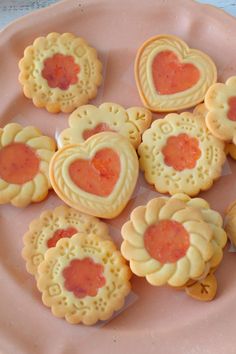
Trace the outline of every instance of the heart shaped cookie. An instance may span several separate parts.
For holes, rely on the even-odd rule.
[[[154,112],[168,112],[191,107],[202,101],[209,87],[216,82],[217,77],[217,73],[215,65],[209,56],[198,50],[189,48],[186,43],[177,37],[170,35],[158,35],[146,41],[139,50],[136,57],[135,68],[135,77],[139,93],[143,103],[147,108]]]
[[[82,144],[68,145],[58,151],[54,156],[50,165],[50,180],[55,191],[64,202],[73,207],[88,214],[105,218],[112,218],[120,214],[128,202],[132,194],[136,184],[139,169],[138,164],[138,159],[135,150],[128,139],[116,133],[110,132],[104,132],[92,136]]]

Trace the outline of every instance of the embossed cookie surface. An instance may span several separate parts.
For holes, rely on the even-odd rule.
[[[135,150],[129,141],[124,137],[116,133],[108,132],[104,132],[92,136],[82,144],[72,145],[65,146],[56,153],[50,164],[50,180],[55,191],[63,201],[74,208],[95,216],[107,218],[111,218],[119,215],[129,201],[135,187],[139,172],[138,159]]]
[[[44,107],[50,112],[70,112],[79,106],[88,102],[88,100],[96,96],[98,87],[102,81],[102,74],[101,76],[102,65],[98,59],[96,50],[88,45],[85,40],[72,34],[68,33],[61,34],[57,33],[51,33],[44,37],[40,37],[35,40],[33,44],[26,48],[24,52],[24,56],[19,63],[20,73],[19,80],[22,85],[25,96],[32,99],[36,107]]]
[[[110,239],[107,225],[96,218],[82,213],[72,208],[65,206],[60,206],[53,210],[44,211],[39,218],[32,221],[27,232],[24,236],[24,247],[22,253],[23,258],[26,260],[26,267],[28,272],[34,275],[38,276],[38,267],[44,259],[44,255],[49,248],[54,247],[60,239],[65,237],[69,238],[77,233],[81,233],[87,235],[91,234],[96,235],[103,239]]]
[[[208,55],[198,50],[189,48],[186,43],[177,37],[170,35],[159,35],[146,41],[139,50],[136,57],[135,68],[135,73],[136,81],[140,96],[144,105],[151,110],[155,112],[168,112],[191,107],[202,101],[209,87],[216,82],[217,74],[215,65]]]
[[[168,193],[173,194],[181,192],[185,193],[191,196],[198,194],[200,190],[205,190],[211,187],[213,181],[219,177],[221,173],[222,166],[225,160],[224,143],[212,135],[207,128],[203,117],[184,112],[180,114],[169,114],[163,119],[159,119],[153,122],[150,128],[143,133],[143,141],[140,145],[138,151],[140,158],[140,167],[144,171],[146,180],[150,183],[155,185],[156,190],[162,193]]]
[[[120,105],[113,103],[104,103],[98,107],[91,105],[87,105],[80,107],[73,112],[69,118],[69,124],[70,128],[64,130],[59,137],[59,145],[64,146],[69,144],[82,143],[90,137],[100,132],[107,131],[111,131],[116,132],[128,138],[134,147],[137,148],[141,141],[141,134],[150,126],[152,118],[151,112],[144,108],[140,107],[132,107],[126,110]]]
[[[191,279],[196,279],[204,274],[208,266],[208,262],[212,257],[214,252],[211,241],[213,236],[211,227],[204,221],[200,211],[187,205],[184,201],[173,198],[160,197],[153,199],[145,206],[140,206],[134,209],[130,217],[130,221],[124,224],[121,231],[124,240],[121,247],[121,251],[123,255],[130,263],[131,270],[138,276],[146,277],[147,281],[153,285],[161,285],[168,284],[175,287],[184,285]]]
[[[36,128],[31,126],[23,127],[19,124],[15,123],[11,123],[0,129],[0,204],[10,203],[17,207],[24,207],[33,202],[38,202],[45,199],[51,186],[48,175],[49,173],[49,163],[56,149],[56,145],[54,140],[47,136],[43,136],[41,132]]]
[[[69,322],[75,324],[80,322],[86,325],[90,325],[94,324],[99,320],[107,320],[112,316],[113,312],[120,309],[124,304],[125,297],[130,291],[131,286],[129,280],[131,276],[130,270],[120,253],[116,248],[113,242],[101,240],[100,237],[93,235],[80,235],[76,234],[69,239],[64,238],[58,241],[57,245],[46,252],[45,259],[39,266],[39,276],[37,285],[42,294],[42,299],[44,304],[51,308],[53,314],[58,317],[63,317]]]

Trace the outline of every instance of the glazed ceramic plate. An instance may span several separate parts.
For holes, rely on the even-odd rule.
[[[0,354],[99,354],[142,353],[192,354],[203,353],[228,354],[236,352],[235,322],[236,314],[235,298],[236,294],[236,278],[234,274],[236,259],[236,254],[230,252],[226,248],[224,259],[217,273],[219,287],[216,299],[210,303],[201,303],[190,298],[183,292],[167,288],[154,288],[143,279],[132,277],[133,292],[138,296],[136,301],[108,323],[91,328],[68,324],[64,320],[55,318],[42,303],[33,278],[26,272],[24,262],[21,257],[22,237],[32,219],[38,216],[42,210],[53,208],[61,203],[52,191],[47,200],[23,209],[18,209],[11,206],[0,206]],[[97,48],[104,65],[104,83],[94,104],[99,104],[105,101],[114,101],[127,107],[141,104],[135,84],[133,72],[134,60],[137,48],[148,38],[157,34],[165,33],[178,35],[186,41],[190,46],[204,51],[213,58],[217,66],[220,80],[224,80],[236,72],[236,20],[217,9],[185,0],[148,0],[104,1],[92,0],[81,2],[74,0],[67,0],[23,18],[2,31],[0,35],[0,122],[1,126],[13,121],[38,126],[44,133],[54,136],[67,125],[68,115],[53,115],[34,107],[30,100],[24,98],[17,80],[18,72],[18,61],[22,57],[24,48],[37,37],[52,31],[71,32],[83,37],[93,46]],[[236,198],[236,162],[230,160],[224,170],[224,174],[209,191],[200,195],[209,201],[213,207],[222,212],[228,204]],[[142,204],[157,194],[146,184],[141,176],[134,195],[127,208],[118,218],[111,221],[111,232],[119,243],[120,239],[119,228],[126,219],[134,206]]]

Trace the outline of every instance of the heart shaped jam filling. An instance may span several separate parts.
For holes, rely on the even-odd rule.
[[[11,184],[16,184],[21,185],[32,180],[35,177],[39,170],[40,161],[35,152],[32,148],[23,143],[12,143],[0,149],[0,178],[7,182]]]
[[[151,256],[153,258],[157,260],[162,264],[167,263],[173,263],[184,257],[190,245],[189,239],[189,235],[183,225],[178,222],[171,220],[162,220],[157,224],[149,226],[146,231],[144,235],[144,244],[146,249]]]
[[[168,95],[173,94],[187,90],[194,86],[198,81],[200,77],[200,73],[197,67],[191,63],[181,63],[179,59],[175,53],[171,51],[167,50],[161,52],[156,55],[153,61],[152,66],[152,72],[154,84],[156,91],[161,95]]]
[[[232,121],[236,121],[236,96],[235,96],[228,98],[228,102],[229,108],[227,114],[228,119]]]
[[[172,136],[168,138],[165,146],[163,147],[162,152],[164,159],[165,164],[172,167],[177,171],[182,171],[185,169],[191,169],[195,167],[197,161],[201,155],[201,151],[199,148],[199,144],[197,139],[189,136],[183,133],[176,136]]]
[[[118,155],[115,151],[110,148],[105,148],[100,150],[99,150],[91,160],[87,160],[79,159],[75,160],[69,167],[69,174],[73,182],[81,189],[87,192],[98,196],[105,197],[109,196],[113,189],[119,177],[121,168],[120,159]]]
[[[111,129],[108,124],[104,123],[101,123],[97,124],[94,128],[85,130],[83,133],[83,137],[85,141],[86,140],[90,137],[98,133],[106,131],[116,132],[116,131]]]
[[[62,238],[71,238],[74,234],[78,232],[78,230],[73,227],[69,227],[66,229],[59,229],[55,231],[53,235],[47,242],[47,246],[48,248],[55,247],[58,241]]]
[[[91,258],[88,257],[83,259],[75,259],[71,261],[68,267],[63,270],[63,276],[65,280],[64,285],[67,290],[73,292],[74,295],[79,298],[83,298],[86,296],[96,296],[99,289],[105,285],[106,281],[103,275],[103,271],[104,269],[102,264],[95,263]]]

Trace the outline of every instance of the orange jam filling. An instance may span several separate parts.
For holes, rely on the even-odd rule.
[[[232,121],[236,121],[236,96],[235,96],[228,98],[229,111],[228,109],[227,115],[228,119]]]
[[[191,88],[197,83],[200,78],[200,73],[197,67],[190,63],[181,63],[179,59],[175,53],[171,51],[167,50],[161,52],[156,55],[153,61],[152,66],[152,72],[154,84],[157,92],[161,95],[168,95],[173,94],[184,91]]]
[[[40,161],[35,152],[32,148],[23,143],[12,143],[0,149],[0,178],[7,182],[11,184],[16,184],[21,185],[34,179],[34,177],[38,174]]]
[[[191,169],[195,167],[197,161],[201,155],[201,151],[199,148],[199,144],[197,138],[191,137],[184,133],[177,136],[172,136],[168,138],[165,146],[163,147],[162,152],[164,159],[165,164],[172,167],[178,171],[182,171],[185,169]]]
[[[110,128],[108,124],[104,123],[100,123],[98,124],[92,129],[88,129],[83,132],[83,136],[84,140],[86,140],[90,137],[98,133],[106,131],[115,132],[115,130],[113,130]]]
[[[95,263],[91,258],[88,257],[83,259],[75,259],[71,261],[68,267],[63,270],[63,276],[65,280],[64,285],[67,290],[73,292],[74,295],[79,298],[83,298],[87,296],[96,296],[98,292],[99,288],[104,287],[106,280],[103,274],[104,268],[102,264]]]
[[[75,62],[73,56],[56,53],[52,57],[44,59],[44,66],[42,72],[43,78],[47,80],[49,87],[54,88],[59,88],[62,90],[68,90],[69,86],[78,82],[78,74],[80,71],[80,67]]]
[[[178,222],[170,220],[162,220],[157,224],[149,226],[144,235],[144,244],[146,249],[151,256],[153,258],[157,260],[162,264],[167,263],[173,263],[185,256],[188,249],[190,245],[189,239],[189,235],[185,228]]]
[[[78,232],[78,230],[73,227],[69,227],[66,229],[59,229],[55,231],[53,235],[47,242],[47,244],[48,248],[55,247],[58,241],[62,238],[71,238],[74,234]]]
[[[119,177],[121,167],[120,163],[120,159],[117,153],[113,150],[109,148],[104,148],[96,153],[94,157],[90,160],[76,159],[69,167],[69,174],[72,180],[78,187],[87,192],[99,196],[104,197],[108,196],[112,192],[115,185]]]

